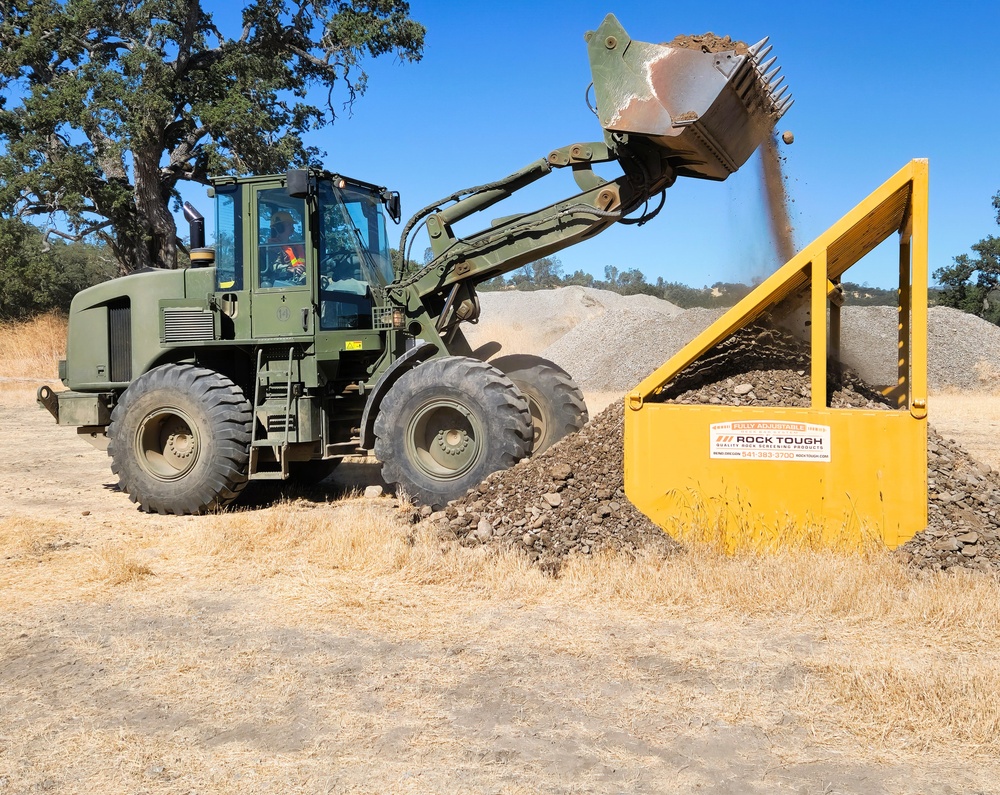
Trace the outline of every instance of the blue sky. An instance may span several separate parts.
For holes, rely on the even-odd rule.
[[[796,134],[793,146],[782,146],[798,247],[804,246],[911,158],[929,157],[931,180],[931,269],[945,265],[985,235],[999,233],[990,199],[1000,188],[1000,104],[995,57],[987,45],[1000,29],[1000,3],[994,2],[745,2],[530,2],[478,3],[411,1],[412,16],[427,26],[425,57],[419,64],[402,64],[389,59],[368,63],[371,84],[352,112],[309,140],[326,151],[327,168],[401,191],[404,216],[453,191],[501,177],[565,144],[601,139],[601,129],[583,101],[590,75],[583,35],[612,11],[634,39],[662,43],[678,34],[710,31],[753,42],[768,34],[796,102],[778,126]],[[723,183],[683,179],[667,192],[667,204],[660,216],[641,228],[616,225],[601,236],[558,253],[567,273],[579,268],[601,277],[607,264],[697,286],[763,277],[779,266],[766,243],[756,158]],[[571,176],[557,171],[526,195],[492,209],[498,216],[539,206],[574,192]],[[848,273],[849,280],[892,287],[895,265],[891,252],[878,252]],[[215,10],[219,23],[229,15]]]

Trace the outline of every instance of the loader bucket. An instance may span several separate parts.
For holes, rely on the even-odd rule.
[[[773,59],[765,61],[770,49],[766,39],[752,46],[714,37],[689,37],[665,44],[653,44],[631,40],[616,18],[609,14],[598,29],[586,34],[598,117],[603,128],[609,133],[646,138],[664,150],[665,158],[679,175],[722,181],[742,166],[792,103],[791,96],[786,94]]]

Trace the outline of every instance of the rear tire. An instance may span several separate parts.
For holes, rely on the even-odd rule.
[[[531,443],[531,420],[527,402],[510,380],[489,364],[467,357],[447,357],[429,361],[404,374],[387,393],[375,422],[375,454],[383,464],[382,475],[387,482],[397,484],[413,499],[437,509],[463,495],[493,472],[508,468],[528,454]]]
[[[516,354],[497,358],[489,363],[502,372],[516,385],[528,401],[533,423],[533,438],[532,455],[542,452],[563,438],[581,429],[589,419],[587,407],[581,390],[568,373],[553,362],[537,356],[524,354]]]
[[[108,453],[112,459],[111,470],[119,476],[119,487],[144,511],[165,514],[200,514],[221,508],[236,498],[247,483],[253,409],[241,390],[228,378],[214,371],[188,364],[169,364],[154,369],[137,378],[124,393],[113,411],[110,424]]]

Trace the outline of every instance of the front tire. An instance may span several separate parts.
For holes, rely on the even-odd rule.
[[[119,487],[144,511],[165,514],[200,514],[221,508],[236,498],[246,485],[252,424],[252,408],[241,390],[228,378],[214,371],[188,364],[168,364],[154,369],[137,378],[127,389],[113,411],[110,424],[108,453],[112,459],[111,470],[119,476]]]
[[[509,467],[529,453],[532,435],[528,403],[510,380],[489,364],[467,357],[445,357],[422,364],[401,376],[385,397],[375,424],[375,454],[383,464],[382,475],[387,482],[397,484],[413,499],[437,509],[463,495],[493,472]]]
[[[582,392],[569,374],[553,362],[538,356],[523,354],[516,354],[497,358],[489,363],[502,372],[516,385],[528,401],[533,423],[533,455],[544,451],[563,438],[581,429],[588,421],[588,412]]]

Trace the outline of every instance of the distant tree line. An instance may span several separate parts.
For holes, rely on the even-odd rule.
[[[721,308],[733,306],[753,289],[757,284],[718,282],[698,288],[658,277],[653,283],[637,268],[621,270],[613,266],[606,266],[604,280],[579,270],[567,275],[557,257],[549,257],[527,264],[505,277],[499,276],[481,285],[479,290],[502,290],[507,289],[534,290],[577,285],[610,291],[625,295],[646,294],[665,300],[685,309],[694,307]],[[897,305],[897,291],[844,281],[843,286],[849,305]]]

